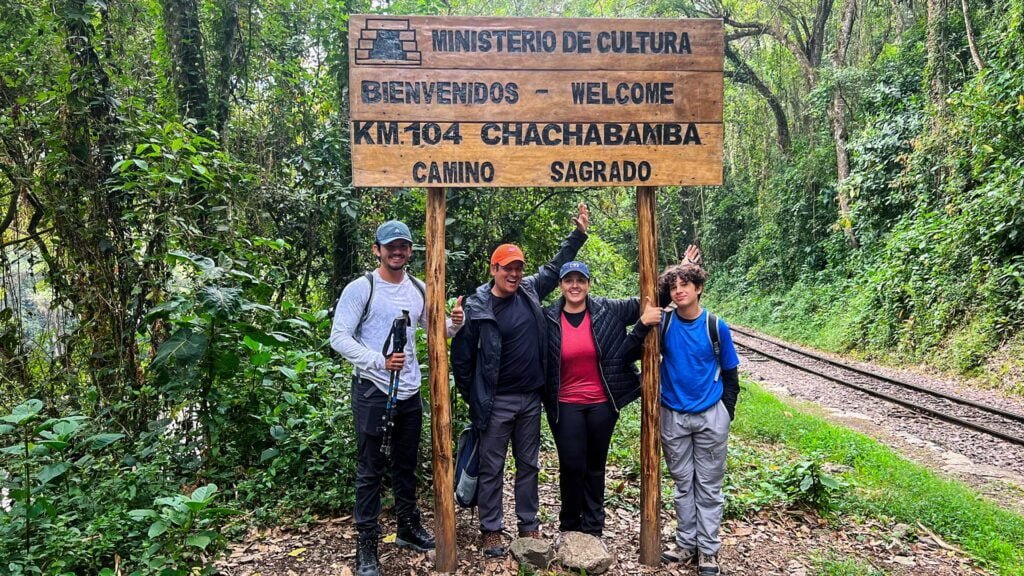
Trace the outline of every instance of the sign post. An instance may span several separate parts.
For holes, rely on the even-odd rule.
[[[354,187],[427,187],[427,306],[432,319],[444,316],[444,187],[637,187],[639,258],[642,296],[653,296],[656,274],[655,186],[721,185],[723,146],[722,120],[724,37],[721,19],[574,19],[352,15],[349,20],[351,140]],[[444,326],[433,321],[428,333],[432,403],[437,570],[450,573],[456,569],[450,404]],[[654,566],[660,562],[659,527],[658,341],[649,337],[643,359],[643,385],[641,562]]]
[[[428,316],[431,320],[428,326],[428,350],[431,399],[431,424],[433,455],[436,554],[435,566],[438,571],[452,573],[457,567],[455,540],[454,495],[454,463],[452,455],[451,416],[449,386],[449,372],[446,342],[445,315],[445,228],[446,190],[442,188],[431,188],[427,190],[426,251],[426,295]]]
[[[642,405],[641,428],[641,506],[640,544],[640,562],[649,566],[659,566],[661,553],[660,536],[660,370],[660,330],[652,330],[647,336],[641,361],[641,399]],[[656,265],[657,243],[655,187],[638,187],[636,191],[638,252],[638,264],[640,276],[641,308],[646,298],[657,304],[658,300],[656,284],[658,274]]]

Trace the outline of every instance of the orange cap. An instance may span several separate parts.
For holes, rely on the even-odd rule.
[[[517,246],[513,244],[502,244],[495,249],[491,257],[491,265],[498,264],[504,266],[515,261],[525,262],[525,258],[521,249]]]

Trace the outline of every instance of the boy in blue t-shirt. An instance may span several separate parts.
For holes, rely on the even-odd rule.
[[[709,313],[701,307],[700,300],[707,274],[699,265],[681,264],[668,267],[659,278],[661,302],[672,302],[663,315],[658,308],[646,309],[643,320],[646,325],[662,322],[661,403],[661,436],[664,455],[675,486],[674,500],[677,519],[676,547],[665,552],[662,557],[665,562],[698,563],[700,576],[713,576],[719,574],[717,554],[720,547],[719,530],[724,504],[722,489],[726,462],[728,433],[739,391],[738,370],[739,361],[727,324],[717,319],[720,352],[716,358],[712,340],[713,329],[709,325]]]

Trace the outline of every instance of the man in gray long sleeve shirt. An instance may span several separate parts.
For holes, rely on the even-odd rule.
[[[398,526],[396,544],[424,552],[434,548],[434,538],[422,527],[415,494],[417,457],[422,423],[422,405],[419,393],[421,374],[415,348],[415,329],[427,324],[423,283],[404,271],[413,250],[411,234],[406,224],[390,220],[378,227],[373,250],[381,265],[370,274],[350,282],[344,289],[337,305],[330,338],[331,346],[353,365],[352,402],[357,441],[358,466],[356,480],[356,505],[354,514],[359,537],[355,573],[359,576],[377,576],[379,572],[377,546],[380,533],[379,523],[381,483],[388,465],[381,448],[383,438],[382,419],[386,408],[390,371],[398,372],[397,401],[392,410],[392,442],[391,472]],[[403,310],[408,311],[412,323],[407,329],[405,349],[393,352],[384,348],[395,318],[402,315]],[[461,302],[447,323],[449,337],[462,325]]]

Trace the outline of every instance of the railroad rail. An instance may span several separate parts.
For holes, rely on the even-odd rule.
[[[1024,447],[1024,415],[932,389],[841,362],[755,334],[741,327],[730,326],[730,330],[744,338],[733,341],[737,346],[774,361],[815,375],[928,416],[981,432]],[[764,342],[783,351],[783,353],[768,350],[748,340]],[[823,364],[831,368],[833,374],[819,368],[814,364]],[[797,355],[799,359],[785,358],[780,354]]]

